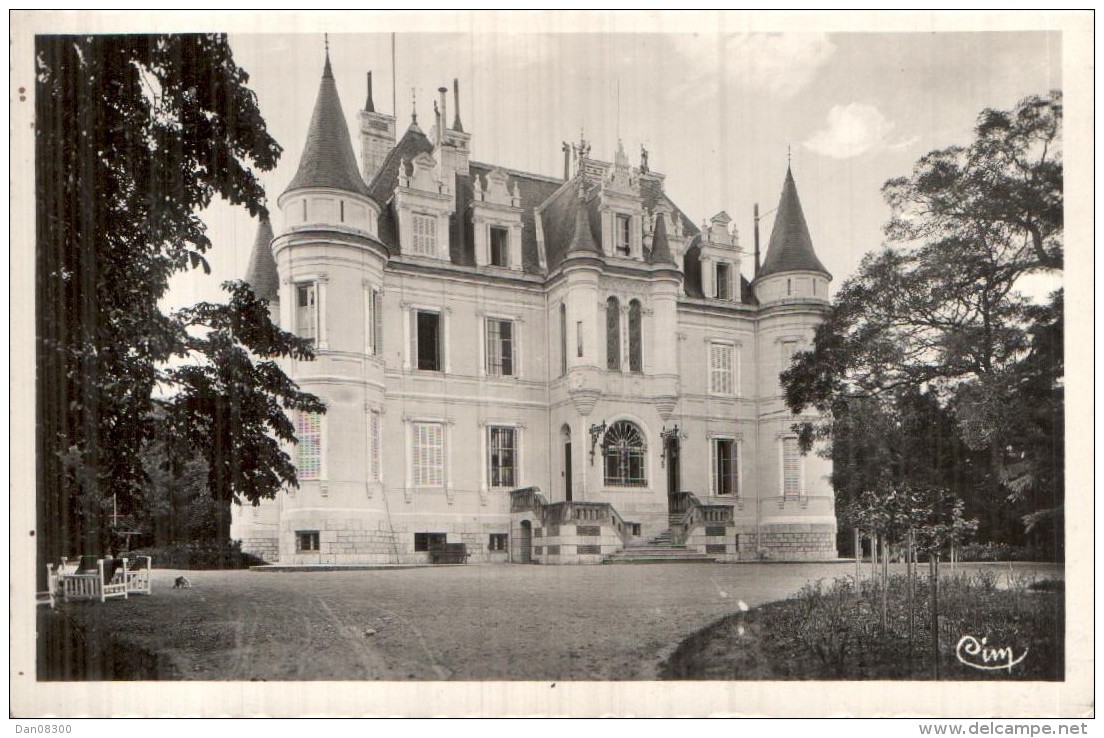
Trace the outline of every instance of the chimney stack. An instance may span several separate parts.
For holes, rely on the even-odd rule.
[[[455,109],[454,120],[452,126],[453,131],[463,132],[463,129],[459,113],[460,106],[459,105],[459,94],[458,79],[454,78],[453,84],[454,94],[454,103],[456,110]]]
[[[447,88],[442,86],[438,88],[440,109],[438,118],[437,141],[438,147],[444,142],[444,132],[447,126],[447,100],[446,96],[447,92]]]
[[[376,112],[374,106],[372,84],[372,71],[367,71],[367,96],[364,110],[367,112],[372,113]]]

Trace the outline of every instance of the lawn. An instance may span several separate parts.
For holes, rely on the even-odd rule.
[[[153,596],[97,603],[69,603],[53,614],[40,607],[39,642],[55,669],[44,678],[114,678],[220,680],[648,680],[658,678],[660,665],[681,641],[707,625],[739,610],[740,601],[750,608],[790,596],[807,582],[847,575],[852,569],[846,564],[653,565],[549,567],[513,565],[474,565],[400,570],[306,572],[192,571],[193,589],[171,589],[177,571],[154,569]]]

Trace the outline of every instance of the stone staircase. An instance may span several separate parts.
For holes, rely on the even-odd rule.
[[[608,564],[663,563],[715,563],[715,558],[705,554],[689,550],[683,545],[677,545],[673,543],[671,531],[668,529],[644,542],[631,543],[621,550],[606,557],[602,562]]]

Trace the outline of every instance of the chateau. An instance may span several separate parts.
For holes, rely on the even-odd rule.
[[[416,563],[429,560],[430,550],[445,542],[466,544],[472,562],[596,563],[645,551],[721,561],[835,559],[836,523],[828,460],[800,451],[777,377],[795,351],[807,346],[828,305],[830,276],[814,252],[793,176],[787,170],[764,259],[755,248],[751,282],[742,276],[745,252],[728,215],[722,211],[699,226],[674,203],[644,152],[633,166],[619,142],[612,163],[592,158],[587,141],[566,147],[563,178],[526,173],[470,159],[473,132],[464,130],[455,82],[449,123],[447,90],[441,87],[433,118],[421,127],[415,114],[400,136],[395,116],[376,111],[370,87],[359,117],[359,157],[347,128],[328,55],[296,177],[277,201],[282,228],[261,222],[246,277],[282,327],[314,341],[316,361],[286,363],[288,374],[329,406],[326,414],[295,417],[299,445],[291,449],[301,485],[255,507],[235,508],[232,534],[250,552],[280,564]]]

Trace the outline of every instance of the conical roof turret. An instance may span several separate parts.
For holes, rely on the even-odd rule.
[[[567,255],[576,252],[582,252],[601,253],[591,231],[587,209],[586,193],[583,178],[579,177],[576,203],[576,213],[573,237],[567,250]]]
[[[323,73],[306,141],[296,174],[285,192],[306,188],[331,188],[368,196],[368,188],[360,175],[349,132],[338,94],[332,71],[329,55],[327,50]]]
[[[791,169],[788,167],[782,193],[776,214],[764,262],[756,278],[760,279],[771,274],[794,271],[807,271],[818,272],[831,277],[814,252],[811,238],[798,195]]]
[[[666,229],[666,215],[660,213],[656,218],[653,234],[653,238],[649,261],[653,263],[677,264],[670,250]]]
[[[245,276],[245,280],[253,290],[256,296],[267,300],[271,303],[279,301],[279,280],[277,266],[271,250],[271,245],[273,238],[273,230],[267,215],[263,215],[260,220],[252,249],[249,263]]]

